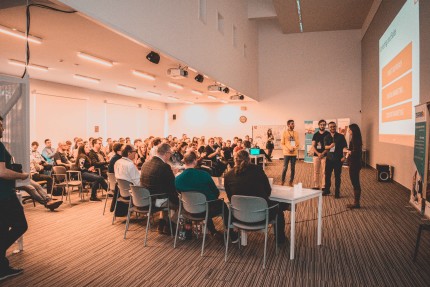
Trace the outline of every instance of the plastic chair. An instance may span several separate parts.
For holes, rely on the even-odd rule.
[[[279,208],[278,204],[269,208],[265,199],[259,197],[234,195],[231,199],[231,203],[229,205],[230,210],[228,222],[227,239],[225,254],[225,262],[227,262],[228,246],[230,236],[229,231],[231,226],[235,227],[241,230],[252,231],[256,231],[263,230],[265,234],[264,253],[263,269],[265,269],[266,261],[267,246],[268,228],[269,224],[275,225],[275,232],[277,229],[277,214],[274,219],[269,221],[269,210]],[[275,233],[276,247],[276,252],[278,247],[277,237]],[[240,240],[239,241],[239,247],[240,245]]]
[[[425,223],[421,223],[418,229],[418,232],[416,244],[413,259],[413,261],[416,261],[416,259],[418,252],[420,242],[421,238],[421,234],[423,230],[430,231],[430,225]]]
[[[144,246],[147,246],[147,240],[148,232],[150,228],[150,218],[152,214],[157,212],[166,210],[170,213],[169,201],[167,199],[167,207],[155,207],[153,203],[155,198],[161,196],[167,197],[167,194],[150,194],[149,190],[141,186],[133,186],[132,184],[130,193],[131,195],[131,199],[129,205],[126,224],[124,236],[124,239],[126,239],[126,235],[128,230],[131,212],[142,214],[147,214],[147,219],[146,230],[145,235]],[[172,226],[170,217],[168,215],[171,234],[172,236]]]
[[[129,204],[130,200],[131,199],[126,199],[130,197],[130,187],[132,184],[132,183],[126,180],[121,179],[117,179],[117,180],[119,191],[117,194],[117,196],[114,210],[112,222],[113,225],[116,218],[116,210],[118,202],[119,201],[123,202],[124,203]]]
[[[219,199],[207,201],[205,195],[199,192],[186,191],[188,192],[183,192],[178,195],[179,199],[179,206],[177,226],[175,236],[174,244],[174,248],[176,248],[177,237],[178,233],[179,222],[181,215],[186,219],[194,221],[204,221],[203,238],[201,253],[202,257],[204,253],[205,242],[207,230],[207,223],[209,216],[209,206],[210,202],[223,201],[223,199]],[[221,213],[216,216],[221,215],[224,220],[224,205],[223,203]],[[205,214],[205,216],[201,216],[201,214]]]
[[[115,174],[113,173],[107,173],[108,179],[108,189],[106,193],[105,202],[103,213],[104,216],[105,212],[105,211],[108,199],[110,195],[114,196],[115,189],[116,185],[116,181]]]
[[[56,187],[62,187],[62,200],[64,196],[64,194],[67,190],[66,199],[68,196],[70,207],[71,205],[71,191],[72,193],[74,187],[78,187],[79,193],[82,201],[84,199],[83,186],[82,179],[80,171],[71,171],[70,169],[68,172],[64,166],[53,166],[53,181],[52,188]],[[77,174],[77,179],[73,179],[73,174]],[[51,189],[51,194],[52,196],[53,189]],[[72,190],[68,190],[71,186]]]

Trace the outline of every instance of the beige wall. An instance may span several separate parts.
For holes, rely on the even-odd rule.
[[[128,136],[133,139],[139,137],[146,137],[152,134],[163,135],[165,128],[165,103],[154,102],[126,96],[102,92],[67,85],[31,79],[30,84],[30,139],[38,141],[42,148],[44,139],[51,138],[55,147],[59,141],[72,140],[75,136],[86,138],[100,136],[104,138],[111,137],[115,138]],[[99,132],[95,132],[94,126],[99,126]]]

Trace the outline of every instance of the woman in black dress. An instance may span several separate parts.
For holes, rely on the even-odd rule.
[[[269,158],[272,158],[272,154],[274,147],[274,137],[271,129],[268,129],[267,133],[267,137],[266,148],[268,151],[268,153],[267,154]]]
[[[354,192],[354,204],[348,204],[347,207],[352,209],[356,208],[360,208],[361,188],[359,175],[360,175],[362,155],[362,138],[360,129],[357,124],[350,124],[349,127],[350,139],[349,148],[345,150],[347,152],[347,156],[349,167],[349,173],[351,182],[353,186]]]

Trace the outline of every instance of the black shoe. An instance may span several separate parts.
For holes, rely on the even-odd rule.
[[[230,231],[230,239],[233,244],[236,243],[240,242],[239,241],[239,239],[238,232],[232,231]]]
[[[53,211],[59,207],[63,202],[64,201],[55,201],[57,202],[53,202],[49,204],[46,204],[45,207],[49,209],[51,211]]]
[[[326,196],[330,195],[330,191],[323,191],[322,196]]]
[[[91,197],[90,200],[90,202],[98,202],[102,201],[102,200],[96,197]]]
[[[22,274],[24,270],[22,269],[14,269],[9,267],[9,268],[3,271],[0,271],[0,281],[10,277],[16,276]]]

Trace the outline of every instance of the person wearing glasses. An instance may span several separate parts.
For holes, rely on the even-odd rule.
[[[336,132],[336,123],[331,121],[328,125],[329,129],[329,133],[324,139],[324,145],[327,152],[327,157],[325,169],[325,187],[322,195],[326,196],[330,194],[331,182],[331,176],[334,170],[335,178],[335,197],[336,199],[340,198],[341,175],[343,162],[345,161],[344,153],[344,149],[347,145],[344,135]]]
[[[320,188],[325,189],[325,171],[327,150],[325,150],[324,142],[324,138],[330,133],[324,129],[326,129],[326,121],[321,119],[318,123],[319,129],[313,136],[312,141],[312,147],[314,152],[313,157],[313,181],[314,181],[313,185],[313,189],[319,190]],[[321,181],[321,185],[320,184]]]

